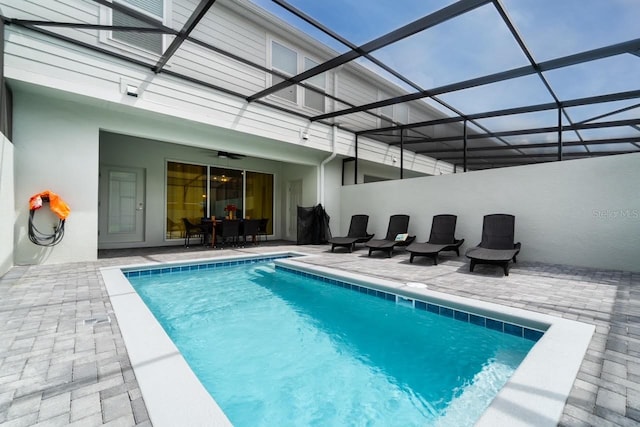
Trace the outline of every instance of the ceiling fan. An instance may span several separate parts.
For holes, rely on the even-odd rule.
[[[223,151],[218,151],[217,153],[217,157],[220,158],[226,158],[235,160],[242,159],[246,157],[245,155],[239,154]]]

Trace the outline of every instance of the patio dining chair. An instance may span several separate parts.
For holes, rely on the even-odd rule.
[[[204,244],[205,234],[205,229],[201,226],[197,224],[194,224],[186,218],[182,218],[185,230],[184,229],[185,237],[185,241],[184,246],[189,247],[191,237],[199,237],[201,241],[201,244]]]
[[[219,237],[216,241],[220,243],[221,247],[226,247],[228,243],[235,245],[237,245],[239,240],[240,232],[240,220],[236,219],[225,219],[221,221],[220,226],[216,226],[216,232],[218,237]]]
[[[244,219],[243,222],[243,246],[246,246],[247,242],[247,237],[251,237],[253,244],[256,244],[260,221],[259,219]]]
[[[264,236],[265,242],[267,239],[269,218],[261,218],[260,220],[259,218],[259,223],[257,236]]]

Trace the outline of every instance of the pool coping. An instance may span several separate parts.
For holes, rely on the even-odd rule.
[[[508,425],[513,426],[556,426],[559,420],[594,331],[595,326],[544,314],[410,286],[407,284],[300,262],[291,258],[275,260],[276,264],[299,271],[323,276],[407,297],[506,321],[535,329],[546,331],[477,422],[476,426]],[[199,381],[178,350],[126,278],[121,269],[150,268],[168,264],[175,266],[283,256],[314,257],[306,253],[290,251],[188,260],[183,262],[159,263],[105,267],[101,271],[121,332],[153,426],[196,425],[232,426],[231,422]],[[552,356],[554,363],[548,363]]]

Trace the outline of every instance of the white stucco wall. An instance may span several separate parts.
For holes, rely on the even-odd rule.
[[[427,241],[433,215],[445,213],[458,215],[457,237],[466,239],[462,251],[480,242],[483,216],[492,213],[510,213],[516,216],[515,239],[523,244],[519,260],[534,261],[630,271],[640,271],[640,160],[640,154],[624,155],[490,170],[341,187],[342,234],[346,233],[350,216],[359,213],[370,214],[369,231],[384,237],[390,214],[403,213],[411,215],[409,230],[420,241]]]
[[[14,96],[14,111],[15,191],[15,264],[57,263],[75,261],[88,261],[97,259],[97,226],[98,176],[96,172],[98,167],[98,129],[95,112],[70,103],[15,91]],[[64,238],[56,247],[39,247],[28,240],[28,202],[31,195],[50,189],[57,194],[70,206],[71,212],[66,224]]]
[[[334,230],[338,232],[342,229],[342,218],[340,214],[340,197],[342,182],[342,159],[334,159],[325,165],[324,199],[324,207],[327,213],[330,217],[330,230],[337,236],[334,231]],[[348,228],[348,223],[346,227]]]
[[[0,134],[0,234],[0,276],[7,272],[13,265],[14,215],[14,149],[13,145],[4,135]]]

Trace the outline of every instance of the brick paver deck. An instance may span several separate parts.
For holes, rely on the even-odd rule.
[[[327,246],[285,246],[270,242],[249,248],[220,250],[182,247],[103,251],[99,262],[25,267],[16,266],[0,279],[0,426],[54,426],[63,425],[92,426],[147,426],[151,424],[99,271],[104,266],[202,258],[242,253],[281,250],[296,250],[318,255],[307,262],[398,281],[427,283],[430,289],[573,319],[596,325],[596,330],[565,408],[560,426],[640,426],[640,273],[598,270],[566,266],[520,262],[512,267],[508,277],[503,277],[499,267],[477,265],[475,273],[469,273],[465,257],[442,257],[437,267],[427,258],[417,258],[413,265],[409,263],[407,254],[400,252],[388,259],[376,254],[369,258],[364,250],[330,253]]]

